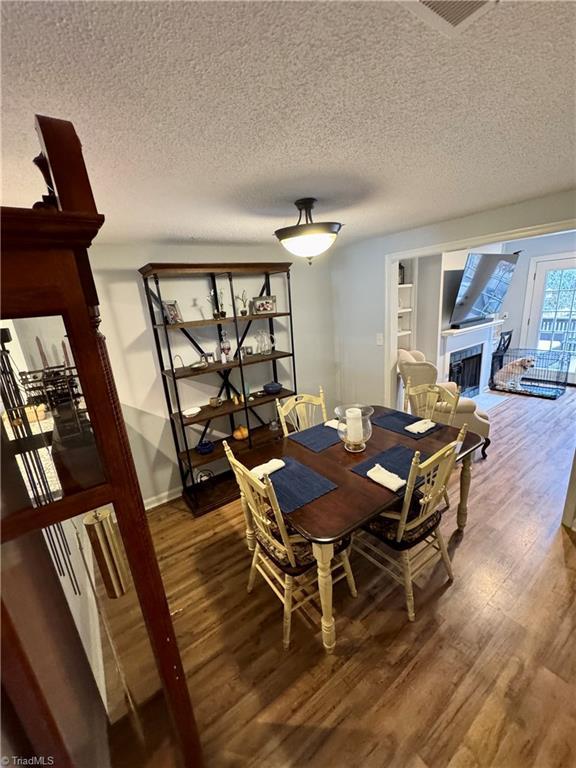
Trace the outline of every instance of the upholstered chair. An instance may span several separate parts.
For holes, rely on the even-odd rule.
[[[449,421],[451,406],[448,402],[439,402],[434,413],[434,420],[441,423],[446,423],[459,428],[466,424],[469,431],[479,435],[485,439],[482,448],[482,458],[486,459],[486,450],[490,443],[490,423],[488,414],[478,409],[474,400],[460,396],[455,413]],[[454,382],[437,382],[438,371],[435,365],[427,360],[422,352],[417,350],[402,350],[398,351],[397,366],[405,388],[409,378],[412,387],[426,384],[433,385],[438,384],[456,395],[459,386]]]

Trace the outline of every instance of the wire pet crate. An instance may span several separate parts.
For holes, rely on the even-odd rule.
[[[571,353],[558,350],[542,350],[522,348],[515,348],[504,351],[496,350],[492,356],[492,362],[490,382],[490,389],[550,399],[556,399],[562,395],[566,389],[571,358]]]

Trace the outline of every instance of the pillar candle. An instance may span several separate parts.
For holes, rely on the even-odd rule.
[[[363,441],[362,414],[360,408],[350,408],[346,410],[347,438],[348,443],[357,444],[364,442]]]

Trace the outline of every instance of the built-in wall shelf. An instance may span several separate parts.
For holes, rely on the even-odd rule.
[[[404,282],[398,283],[397,288],[397,348],[409,349],[415,347],[416,309],[417,259],[410,259],[402,262],[403,270],[399,270],[399,278],[403,276]]]

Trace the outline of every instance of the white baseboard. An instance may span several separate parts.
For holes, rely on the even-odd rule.
[[[182,495],[182,487],[178,487],[159,494],[155,496],[144,499],[144,505],[146,510],[149,510],[155,507],[175,499]]]

